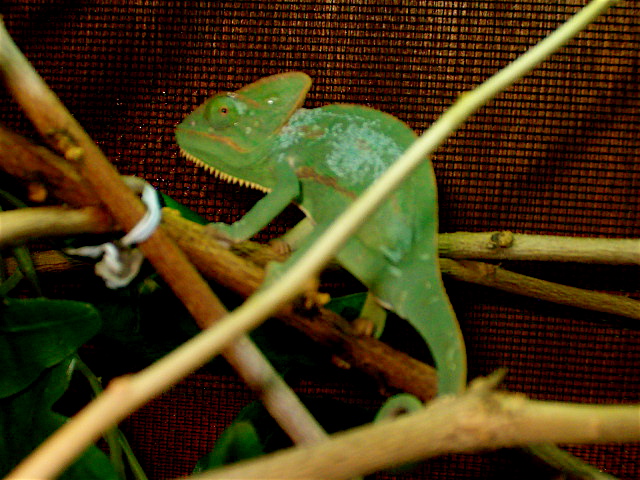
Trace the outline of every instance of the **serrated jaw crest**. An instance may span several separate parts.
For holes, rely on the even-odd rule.
[[[188,160],[205,169],[210,173],[214,175],[215,177],[232,184],[237,184],[241,186],[255,189],[267,193],[272,190],[268,188],[253,182],[238,178],[224,172],[218,170],[204,162],[195,156],[181,149],[180,148],[180,153]]]

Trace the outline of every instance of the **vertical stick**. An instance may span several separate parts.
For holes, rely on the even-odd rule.
[[[116,170],[109,162],[97,146],[35,71],[13,42],[0,19],[0,71],[9,90],[38,130],[51,146],[63,154],[93,189],[119,225],[126,231],[132,229],[144,215],[145,208],[136,196],[125,186]],[[285,384],[252,341],[245,336],[240,342],[225,349],[224,354],[240,375],[254,388],[259,390],[266,407],[294,441],[315,441],[327,435],[289,387]],[[160,227],[140,246],[145,256],[181,300],[203,330],[228,313],[183,253]],[[61,429],[66,448],[49,448],[46,443],[38,449],[34,461],[15,471],[14,475],[25,478],[53,478],[115,421],[111,418],[101,429],[79,435],[71,429],[65,438],[66,429]],[[174,384],[166,383],[160,388],[136,393],[134,402],[128,402],[126,396],[118,395],[129,388],[116,388],[114,400],[121,404],[112,410],[120,419],[158,394]],[[189,368],[182,371],[182,376],[173,378],[174,383],[213,356],[207,355],[192,362]],[[119,382],[120,386],[129,386],[131,382]]]

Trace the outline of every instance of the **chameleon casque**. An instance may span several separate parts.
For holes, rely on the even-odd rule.
[[[220,93],[206,101],[177,126],[176,139],[183,155],[222,178],[268,192],[245,216],[231,225],[215,223],[213,227],[231,241],[243,241],[255,235],[292,202],[298,205],[307,217],[294,231],[312,230],[300,243],[292,233],[290,241],[299,243],[294,254],[287,262],[293,262],[340,213],[393,163],[417,137],[405,123],[390,115],[367,107],[348,104],[334,104],[312,109],[301,108],[312,80],[302,72],[290,72],[263,78],[232,93]],[[438,369],[440,394],[460,392],[466,384],[466,354],[460,328],[441,281],[437,252],[437,204],[435,179],[431,164],[427,158],[421,165],[343,247],[337,255],[338,262],[363,283],[381,304],[409,322],[427,342]]]

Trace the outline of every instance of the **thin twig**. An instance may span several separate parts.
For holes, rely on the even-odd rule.
[[[467,232],[445,233],[439,235],[439,252],[441,256],[457,259],[527,260],[561,262],[571,262],[618,265],[632,264],[640,265],[640,239],[581,238],[545,235],[515,234],[509,231],[499,232]]]
[[[94,233],[102,233],[111,230],[110,222],[105,221],[104,211],[94,207],[88,207],[81,209],[77,209],[61,207],[38,207],[7,211],[0,213],[0,248],[23,244],[28,240],[80,234],[89,232]]]
[[[624,296],[592,291],[559,284],[508,271],[498,266],[480,262],[467,260],[456,260],[441,258],[440,263],[442,272],[456,279],[503,290],[508,292],[552,302],[600,312],[613,314],[640,320],[640,301],[635,300]]]
[[[0,69],[8,89],[41,134],[72,165],[91,188],[124,230],[128,231],[137,224],[144,214],[144,206],[124,184],[119,175],[100,150],[31,66],[12,41],[0,19]],[[84,425],[81,435],[72,427],[77,424],[73,419],[52,436],[61,439],[57,442],[46,441],[11,474],[17,477],[51,478],[55,476],[104,431],[141,405],[170,386],[170,377],[174,383],[212,357],[203,350],[197,356],[191,356],[191,362],[188,368],[180,370],[180,376],[164,375],[156,377],[152,386],[145,382],[143,391],[138,391],[131,402],[123,402],[121,397],[115,399],[120,403],[109,410],[117,417],[104,417],[104,421]],[[247,339],[235,345],[226,345],[224,351],[229,361],[254,388],[265,388],[259,392],[266,402],[274,398],[277,403],[269,402],[264,404],[294,441],[315,441],[327,435],[285,383],[276,379],[277,375],[252,342]],[[140,247],[147,258],[170,286],[202,328],[207,328],[227,312],[182,252],[159,227]],[[105,394],[90,405],[99,405],[113,396]],[[282,397],[288,398],[287,409],[282,409]],[[123,380],[120,385],[136,384]],[[276,395],[271,389],[281,389]]]
[[[441,397],[428,404],[423,410],[388,421],[368,425],[337,434],[322,443],[302,448],[292,448],[253,460],[246,461],[192,477],[196,480],[263,478],[294,479],[343,479],[359,475],[364,475],[400,464],[418,461],[450,453],[469,453],[507,447],[523,446],[544,441],[563,443],[592,443],[631,442],[640,440],[640,406],[599,406],[530,400],[522,395],[491,391],[492,380],[473,381],[468,391],[454,397]]]

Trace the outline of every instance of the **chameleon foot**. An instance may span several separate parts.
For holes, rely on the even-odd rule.
[[[319,283],[317,279],[309,281],[307,286],[304,291],[303,295],[304,301],[304,309],[310,310],[322,307],[329,302],[331,298],[329,294],[320,292],[318,291]]]
[[[376,330],[376,326],[375,322],[365,317],[360,317],[352,321],[353,333],[358,336],[367,337],[373,337]]]
[[[280,238],[276,238],[269,241],[269,245],[275,254],[280,257],[287,257],[292,251],[290,244],[284,240]]]
[[[362,332],[362,333],[375,338],[379,338],[381,336],[385,326],[387,314],[386,310],[379,304],[373,295],[369,292],[367,296],[360,315],[361,318],[356,319],[353,323],[357,333]]]
[[[214,222],[206,225],[204,231],[206,235],[216,240],[226,247],[227,249],[239,242],[231,234],[230,230],[230,226],[226,224]]]

